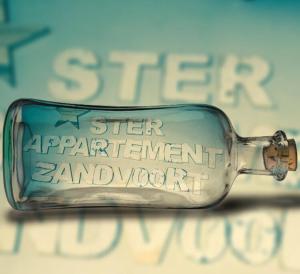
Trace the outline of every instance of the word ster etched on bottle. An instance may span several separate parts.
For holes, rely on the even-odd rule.
[[[171,191],[192,192],[196,194],[201,194],[201,185],[203,181],[209,180],[209,174],[204,170],[200,172],[194,172],[179,166],[183,164],[205,166],[209,169],[216,169],[217,159],[223,156],[223,149],[212,147],[205,147],[201,144],[171,143],[160,141],[158,137],[169,138],[164,133],[162,119],[125,119],[112,121],[103,117],[89,117],[86,124],[82,127],[78,126],[78,132],[74,130],[74,135],[44,135],[40,133],[33,134],[24,145],[23,149],[24,153],[34,153],[39,155],[41,160],[35,161],[34,169],[30,178],[34,181],[55,184],[61,183],[76,184],[84,184],[119,187],[137,187],[166,189]],[[88,128],[88,136],[75,136],[79,131]],[[126,167],[115,164],[119,161],[126,161]],[[161,169],[159,162],[169,165]],[[57,156],[61,157],[57,163],[53,161]],[[146,166],[149,161],[158,164]],[[65,119],[59,126],[64,126]],[[47,158],[43,158],[47,155],[52,156]]]

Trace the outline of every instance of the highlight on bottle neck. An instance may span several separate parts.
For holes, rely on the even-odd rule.
[[[280,181],[284,179],[289,171],[296,171],[297,167],[297,150],[295,141],[292,139],[287,139],[286,135],[282,130],[275,132],[274,136],[252,137],[238,137],[238,152],[237,150],[238,171],[241,175],[243,173],[248,174],[271,175],[277,180]]]

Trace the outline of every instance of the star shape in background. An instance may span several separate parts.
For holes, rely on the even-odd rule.
[[[49,29],[44,27],[24,27],[14,26],[9,22],[8,9],[8,0],[0,0],[0,78],[5,79],[11,86],[15,86],[16,82],[15,76],[14,59],[13,54],[14,50],[48,33],[49,33]]]
[[[70,123],[75,127],[78,129],[79,129],[79,117],[89,112],[89,110],[84,111],[82,110],[73,109],[67,108],[59,107],[56,109],[60,116],[60,119],[56,122],[55,127],[58,127],[64,124],[69,122]]]

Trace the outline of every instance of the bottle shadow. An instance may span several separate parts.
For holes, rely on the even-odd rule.
[[[222,216],[226,216],[243,212],[255,209],[295,209],[300,208],[300,196],[283,195],[279,195],[271,197],[258,197],[254,195],[250,195],[246,196],[239,196],[229,197],[220,204],[211,208],[175,209],[147,208],[117,207],[82,208],[82,209],[71,208],[65,209],[55,209],[39,211],[26,211],[8,210],[6,217],[10,222],[27,222],[40,220],[78,219],[79,216],[83,216],[88,219],[99,219],[120,218],[125,219],[136,218],[139,216],[156,219],[161,218],[166,218],[174,216],[205,217]]]

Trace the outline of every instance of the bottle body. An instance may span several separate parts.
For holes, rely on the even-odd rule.
[[[32,100],[19,100],[12,104],[7,114],[4,131],[4,174],[7,197],[13,207],[19,209],[97,206],[131,206],[175,208],[208,207],[223,199],[227,194],[234,179],[238,173],[239,165],[237,161],[238,138],[225,114],[217,108],[205,105],[187,105],[152,107],[115,107],[85,106],[51,103]]]

